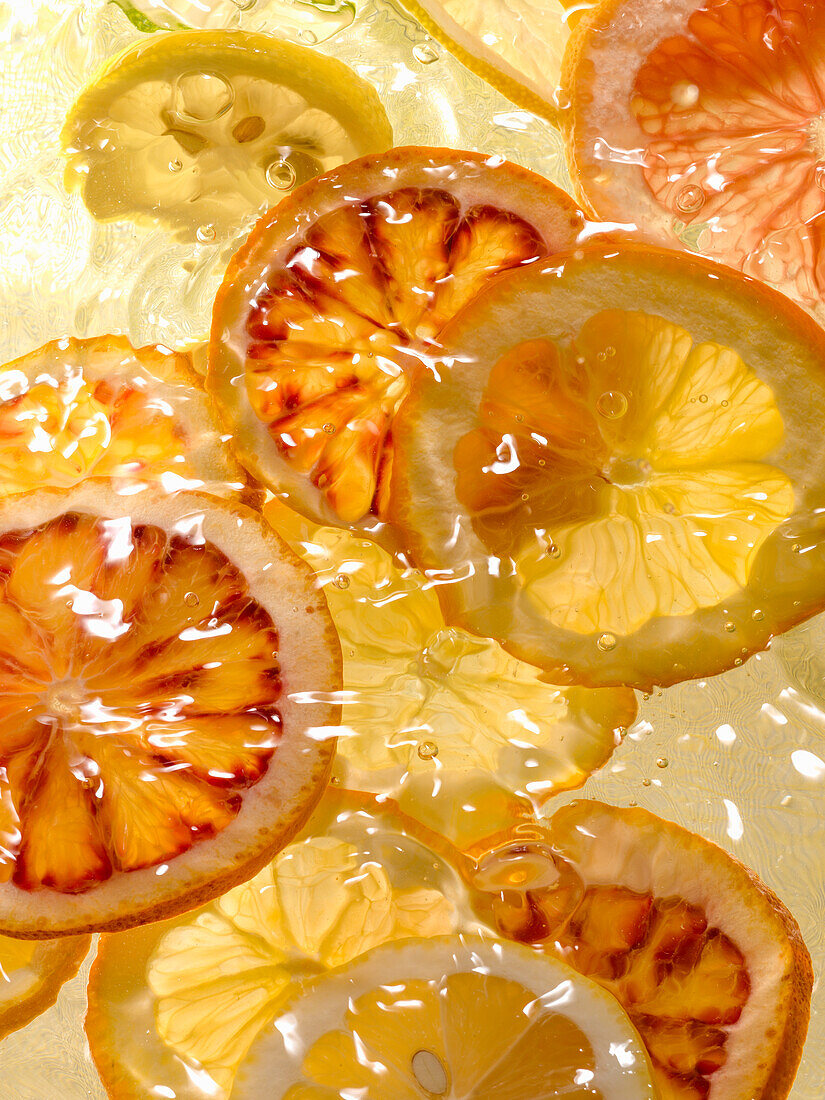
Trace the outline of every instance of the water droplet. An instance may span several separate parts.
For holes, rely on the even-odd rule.
[[[268,184],[276,190],[288,191],[295,185],[297,178],[296,171],[290,162],[282,157],[278,157],[267,166],[265,175]]]
[[[671,88],[671,97],[674,104],[679,107],[688,108],[695,106],[698,102],[700,93],[698,86],[692,83],[685,81],[680,81]]]
[[[182,170],[183,166],[182,162],[178,159],[174,159],[169,162],[168,168],[170,172],[176,173]]]
[[[628,401],[624,393],[617,391],[608,391],[600,395],[596,403],[596,407],[599,414],[607,419],[615,420],[621,418],[626,414],[628,407]]]
[[[666,757],[660,757],[656,759],[656,763],[657,767],[663,769],[668,767],[669,762]]]
[[[301,30],[299,36],[303,41],[309,45],[315,45],[318,41],[318,36],[311,30],[307,28]]]
[[[693,214],[699,211],[705,203],[705,194],[700,186],[693,184],[689,184],[680,191],[676,199],[676,206],[679,211],[684,214]]]
[[[351,581],[349,575],[342,573],[336,575],[334,582],[336,587],[340,589],[347,589],[350,585]]]
[[[203,243],[208,243],[214,241],[216,237],[216,231],[214,225],[203,225],[198,228],[196,232],[197,240]]]
[[[736,628],[735,622],[730,621],[726,621],[724,625],[725,632],[731,633],[735,632]]]
[[[700,394],[698,399],[700,403],[704,404],[708,402],[709,399],[707,394]]]
[[[179,119],[192,123],[205,123],[212,122],[222,117],[232,108],[235,96],[234,89],[230,82],[217,72],[190,71],[182,74],[176,80],[172,90],[172,109]]]
[[[438,746],[436,743],[429,741],[424,741],[419,744],[417,751],[418,756],[423,760],[430,760],[436,757],[439,751]]]
[[[764,612],[760,609],[755,609],[752,614],[752,619],[756,621],[760,621],[764,619]]]
[[[643,778],[642,781],[642,785],[646,787],[647,787],[651,786],[651,782],[653,782],[648,778]]]
[[[336,430],[335,424],[331,423],[325,423],[323,426],[323,431],[328,434],[334,434]]]
[[[420,63],[424,65],[428,65],[439,60],[439,53],[429,43],[419,43],[414,46],[412,52],[415,59]]]
[[[616,646],[616,637],[609,633],[604,633],[598,638],[597,643],[598,648],[605,652],[611,651]]]
[[[815,168],[815,180],[816,184],[821,190],[825,191],[825,165],[821,164]]]
[[[190,591],[184,595],[184,602],[187,606],[194,607],[199,605],[199,599],[198,595],[194,592]]]

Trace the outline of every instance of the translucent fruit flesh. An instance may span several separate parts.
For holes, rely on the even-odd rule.
[[[380,158],[357,162],[300,190],[272,223],[261,222],[231,267],[215,305],[208,383],[235,434],[235,443],[240,459],[307,516],[339,524],[367,524],[383,516],[393,456],[392,422],[407,392],[409,372],[431,361],[442,326],[499,272],[530,263],[574,239],[579,215],[566,197],[542,179],[500,162],[445,150],[400,149]]]
[[[63,984],[74,976],[92,944],[89,936],[68,937],[39,943],[0,936],[0,1038],[25,1026],[54,1003]]]

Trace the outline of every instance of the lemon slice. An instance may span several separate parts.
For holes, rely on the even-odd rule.
[[[422,26],[441,42],[468,68],[484,78],[513,102],[554,122],[559,114],[557,94],[565,48],[572,27],[582,10],[590,6],[570,0],[402,0],[403,6],[413,14]]]
[[[39,942],[16,939],[0,936],[0,1040],[10,1033],[23,1027],[54,1003],[63,984],[74,976],[91,945],[90,936],[64,937],[59,939]]]
[[[548,1100],[559,1095],[569,1100],[653,1100],[656,1095],[645,1050],[617,1000],[561,962],[513,944],[459,936],[381,946],[349,966],[315,982],[282,1008],[272,1027],[263,1031],[237,1075],[233,1098],[240,1100],[268,1095],[289,1100],[326,1100],[345,1095],[369,1096],[370,1100],[428,1100],[434,1096],[457,1100]]]
[[[392,130],[375,90],[342,63],[301,46],[263,34],[215,31],[182,31],[138,43],[113,59],[95,76],[70,110],[60,138],[68,158],[64,183],[69,191],[79,191],[90,213],[100,222],[124,219],[167,225],[182,239],[208,241],[240,229],[254,215],[274,205],[302,182],[365,153],[382,151],[392,144]]]

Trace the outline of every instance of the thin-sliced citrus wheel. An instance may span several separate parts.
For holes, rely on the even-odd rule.
[[[554,1097],[582,1100],[653,1100],[656,1096],[643,1046],[618,1002],[567,965],[514,944],[457,935],[379,947],[356,962],[316,981],[282,1008],[273,1025],[262,1033],[239,1071],[233,1093],[234,1100],[255,1100],[265,1094],[284,1100],[331,1100],[345,1096],[367,1096],[372,1100],[550,1100]]]
[[[365,158],[308,184],[258,225],[230,265],[214,306],[207,385],[223,412],[241,461],[297,510],[323,523],[375,526],[382,516],[393,452],[393,421],[407,391],[409,373],[417,363],[430,362],[441,328],[500,271],[528,264],[574,243],[583,220],[571,199],[543,178],[493,157],[438,149],[401,148],[379,157]]]
[[[37,942],[0,936],[0,1039],[25,1026],[53,1004],[62,986],[76,974],[92,943],[90,936],[63,937],[53,940]]]
[[[234,461],[221,440],[220,426],[188,355],[153,346],[135,349],[121,336],[104,336],[81,340],[68,338],[50,343],[0,368],[0,497],[45,486],[70,488],[87,476],[106,476],[123,485],[149,482],[170,491],[181,489],[205,489],[219,496],[251,496],[247,475]]]
[[[448,621],[500,641],[510,652],[547,670],[558,681],[647,687],[720,672],[767,645],[769,638],[825,606],[825,544],[820,513],[825,500],[825,337],[807,315],[782,296],[722,267],[643,247],[593,245],[548,264],[503,277],[459,316],[442,337],[450,356],[436,377],[420,371],[396,433],[397,445],[390,517],[404,533],[412,558],[436,586]]]
[[[468,68],[484,78],[512,101],[534,113],[556,121],[559,115],[557,91],[562,69],[562,61],[571,28],[591,4],[568,0],[402,0],[403,4],[432,36],[442,43]]]
[[[299,829],[323,790],[331,761],[339,709],[331,701],[340,685],[340,650],[328,611],[307,570],[254,511],[199,493],[117,495],[106,481],[91,480],[68,492],[47,490],[7,498],[0,506],[0,931],[23,938],[122,928],[189,909],[255,873]]]
[[[585,202],[598,216],[610,221],[634,222],[652,242],[675,246],[680,242],[772,283],[823,318],[823,227],[825,216],[825,11],[821,3],[792,0],[605,0],[576,27],[565,60],[565,97],[570,100],[569,126],[571,173]]]
[[[241,231],[250,217],[278,203],[300,183],[365,153],[382,151],[392,145],[392,131],[376,91],[340,61],[267,34],[215,31],[180,31],[139,42],[107,63],[81,94],[68,115],[60,138],[68,157],[65,179],[67,190],[78,190],[91,214],[101,222],[127,218],[170,226],[184,239],[214,240],[218,236]]]
[[[479,915],[495,924],[502,934],[556,953],[611,991],[627,1010],[651,1054],[660,1100],[785,1100],[799,1064],[808,1023],[812,982],[811,961],[795,920],[775,895],[750,871],[714,844],[642,809],[620,809],[592,801],[578,801],[558,810],[545,826],[480,858],[476,874]]]
[[[369,949],[392,940],[450,934],[457,929],[459,905],[466,895],[449,846],[399,815],[391,800],[374,800],[331,788],[300,836],[255,877],[194,914],[103,937],[89,979],[86,1029],[92,1053],[109,1095],[117,1100],[143,1100],[157,1083],[173,1090],[178,1100],[224,1099],[230,1091],[235,1072],[260,1029],[268,1025],[299,982],[349,962]]]

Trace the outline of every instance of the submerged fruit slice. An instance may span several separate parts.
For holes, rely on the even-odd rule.
[[[296,833],[323,789],[331,759],[338,708],[326,701],[340,684],[340,650],[323,598],[315,591],[309,571],[251,510],[203,494],[118,494],[107,483],[91,480],[69,492],[47,490],[10,498],[0,505],[0,843],[0,931],[27,938],[118,928],[184,911],[251,875]]]
[[[220,428],[188,356],[159,347],[134,348],[120,335],[79,340],[68,338],[50,343],[0,368],[0,496],[50,485],[69,488],[87,476],[107,476],[124,486],[131,482],[156,484],[168,491],[205,488],[216,495],[249,495],[248,479],[221,442]]]
[[[27,941],[0,936],[0,1039],[23,1027],[54,1003],[63,984],[76,974],[91,945],[91,938],[87,936],[65,937],[55,940],[40,942]]]
[[[505,936],[546,947],[611,991],[624,1006],[649,1049],[661,1100],[781,1100],[787,1095],[799,1063],[808,1022],[812,981],[811,963],[796,922],[781,902],[746,868],[710,842],[641,809],[622,809],[582,800],[559,810],[546,825],[480,858],[475,876],[478,912]]]
[[[327,597],[342,644],[346,698],[335,766],[346,786],[398,798],[406,812],[462,844],[472,837],[491,834],[520,798],[541,805],[555,793],[580,786],[594,770],[604,765],[636,716],[634,694],[628,689],[557,688],[542,682],[538,670],[506,653],[497,643],[446,625],[436,595],[418,571],[397,568],[389,552],[342,529],[314,526],[276,500],[265,507],[264,515],[310,566]]]
[[[382,947],[313,984],[283,1007],[273,1026],[263,1031],[239,1072],[233,1096],[239,1100],[262,1096],[265,1090],[286,1100],[327,1100],[346,1094],[370,1096],[370,1100],[423,1100],[430,1097],[452,1097],[456,1100],[550,1100],[553,1096],[582,1100],[652,1100],[656,1096],[643,1046],[617,1002],[566,965],[518,946],[479,938],[458,936]],[[301,1037],[300,1045],[289,1041],[286,1022]]]
[[[195,914],[103,938],[90,975],[86,1029],[94,1059],[110,1097],[141,1100],[159,1080],[181,1100],[227,1097],[237,1068],[258,1032],[268,1025],[300,981],[346,963],[371,948],[390,940],[448,934],[456,930],[460,879],[423,830],[419,839],[385,799],[381,803],[330,789],[302,835],[256,876]]]
[[[356,162],[307,185],[260,223],[230,265],[214,307],[207,386],[223,411],[241,461],[299,511],[321,522],[375,527],[382,516],[393,453],[393,423],[415,364],[431,364],[441,328],[499,272],[531,263],[575,242],[582,216],[569,197],[542,178],[495,158],[446,150],[406,148]]]
[[[264,33],[183,30],[138,43],[110,61],[75,102],[60,137],[68,158],[65,179],[67,190],[78,190],[91,214],[101,222],[127,218],[170,226],[183,239],[213,240],[218,235],[240,232],[250,217],[274,205],[303,181],[364,153],[381,151],[392,144],[392,131],[376,91],[340,61]]]
[[[566,98],[571,101],[569,150],[572,173],[581,193],[596,215],[608,221],[636,222],[648,240],[673,246],[681,242],[772,283],[823,318],[823,228],[825,216],[825,10],[821,4],[781,0],[607,0],[578,25],[565,59]]]
[[[716,673],[766,645],[770,637],[825,606],[825,543],[818,511],[825,502],[825,442],[819,427],[825,414],[825,340],[820,329],[786,299],[720,267],[645,248],[590,246],[554,263],[504,277],[459,316],[442,338],[450,356],[435,378],[420,371],[397,432],[398,446],[389,517],[403,530],[413,559],[436,585],[448,621],[500,641],[508,650],[566,682],[650,686]]]
[[[403,4],[436,39],[444,44],[464,65],[484,78],[512,101],[555,122],[559,114],[556,95],[565,47],[570,35],[570,29],[588,6],[570,0],[424,0],[402,0]]]

